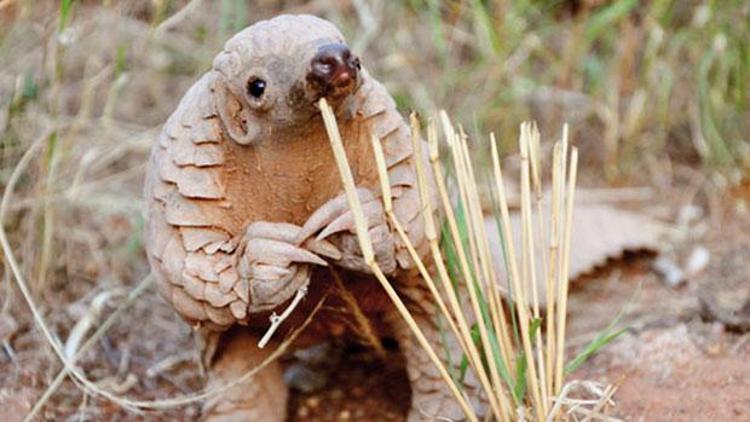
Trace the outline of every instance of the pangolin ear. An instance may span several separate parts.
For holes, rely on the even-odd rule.
[[[227,87],[226,83],[219,83],[215,90],[217,102],[217,107],[219,116],[230,138],[235,142],[242,145],[249,145],[257,142],[260,134],[260,125],[250,109]]]
[[[260,125],[255,116],[239,95],[243,95],[232,91],[232,82],[238,73],[239,59],[234,53],[223,53],[214,60],[213,68],[217,73],[213,89],[216,100],[216,106],[220,118],[230,138],[235,142],[242,145],[249,145],[258,141],[260,137]]]

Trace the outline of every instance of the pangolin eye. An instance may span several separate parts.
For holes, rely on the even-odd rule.
[[[255,78],[251,80],[248,84],[247,90],[249,95],[257,99],[261,98],[264,93],[266,87],[266,83],[264,80]]]

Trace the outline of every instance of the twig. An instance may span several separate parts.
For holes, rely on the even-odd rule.
[[[258,343],[259,348],[264,348],[270,340],[275,332],[279,327],[291,314],[307,293],[307,285],[304,285],[298,289],[292,301],[282,313],[281,315],[278,315],[274,312],[270,317],[271,325]]]
[[[195,357],[193,351],[189,351],[181,353],[172,354],[149,367],[146,371],[146,376],[150,378],[162,375],[162,373],[170,370],[181,363],[187,361],[191,360]]]
[[[73,361],[75,356],[84,337],[98,319],[100,318],[101,312],[107,302],[116,292],[110,291],[104,291],[95,296],[91,303],[88,311],[74,326],[71,330],[65,343],[64,351],[66,356]]]
[[[190,2],[177,12],[159,24],[154,31],[155,36],[158,38],[163,36],[165,32],[170,30],[179,25],[184,21],[189,18],[191,14],[201,6],[203,0],[191,0]]]
[[[601,411],[611,400],[611,398],[616,390],[616,388],[610,385],[608,385],[600,398],[596,403],[594,407],[590,411],[590,412],[582,422],[587,422],[591,420],[596,417],[597,418],[609,419],[600,415]]]
[[[71,358],[71,363],[74,363],[95,344],[97,340],[103,336],[114,323],[146,289],[150,284],[152,280],[151,274],[142,280],[128,295],[127,297],[107,319],[100,326],[77,351]],[[59,387],[70,372],[64,367],[58,374],[25,418],[25,421],[32,421],[36,415]]]
[[[366,340],[374,349],[379,358],[385,360],[387,356],[385,349],[380,339],[374,332],[372,325],[358,304],[356,299],[344,285],[340,275],[333,266],[329,266],[328,268],[333,278],[337,288],[338,293],[341,298],[345,302],[352,313],[357,324]]]

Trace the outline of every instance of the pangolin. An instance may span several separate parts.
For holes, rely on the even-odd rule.
[[[421,218],[410,131],[384,86],[369,75],[333,23],[308,15],[284,15],[250,26],[229,39],[209,70],[190,88],[164,126],[158,141],[153,144],[145,187],[147,207],[146,242],[148,257],[162,295],[203,338],[210,385],[227,383],[265,359],[274,347],[258,348],[258,339],[268,327],[268,313],[283,308],[300,288],[307,287],[308,295],[284,326],[295,327],[333,285],[329,267],[340,269],[345,285],[379,334],[395,337],[406,360],[412,395],[408,420],[432,420],[437,417],[460,418],[462,414],[442,379],[365,266],[355,237],[353,223],[317,103],[324,96],[335,111],[376,251],[377,262],[392,281],[436,350],[454,350],[453,362],[461,361],[455,344],[443,344],[432,299],[416,273],[407,251],[384,217],[370,135],[380,138],[387,162],[395,213],[421,254],[427,250]],[[285,417],[287,392],[278,363],[273,363],[245,382],[209,401],[204,410],[207,420],[283,421]],[[295,344],[306,345],[334,336],[353,335],[339,313],[321,311]],[[335,292],[325,298],[335,309],[341,301]]]

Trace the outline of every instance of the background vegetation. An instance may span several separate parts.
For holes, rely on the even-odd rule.
[[[44,313],[60,338],[67,338],[73,326],[87,314],[91,300],[106,291],[121,296],[149,272],[141,247],[141,180],[149,146],[187,88],[206,69],[226,38],[249,23],[284,12],[318,14],[338,23],[372,75],[385,82],[403,110],[415,109],[427,113],[443,107],[472,134],[496,133],[505,153],[513,153],[519,122],[536,118],[544,139],[556,138],[563,122],[570,122],[571,138],[581,152],[581,178],[584,185],[646,184],[661,189],[679,188],[687,180],[701,179],[706,192],[742,184],[750,161],[750,0],[431,0],[199,1],[195,0],[77,1],[0,0],[0,184],[5,186],[21,156],[36,142],[42,147],[21,179],[5,220],[10,240]],[[59,366],[36,332],[26,307],[10,282],[2,286],[0,335],[5,352],[0,368],[37,368],[7,372],[3,385],[46,386]],[[127,353],[142,357],[129,365],[147,368],[165,355],[160,352],[186,346],[187,331],[152,293],[138,304],[132,318],[148,318],[156,328],[135,332],[122,322],[111,332],[111,346],[141,338]],[[131,385],[147,396],[158,388],[175,391],[199,384],[195,373]],[[71,412],[81,401],[73,384],[67,385],[58,396],[57,412]],[[107,367],[92,355],[87,369],[107,375]],[[4,280],[11,278],[5,259]],[[122,364],[122,355],[109,359]],[[112,382],[125,383],[124,375]]]

